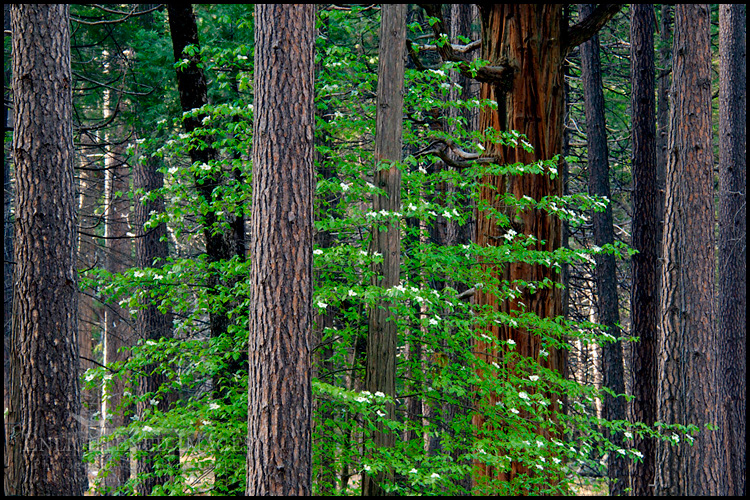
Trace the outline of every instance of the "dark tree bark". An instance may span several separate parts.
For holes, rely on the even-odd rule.
[[[15,247],[16,276],[11,347],[11,394],[7,428],[10,453],[5,479],[5,493],[23,495],[82,495],[86,489],[86,474],[82,459],[80,416],[79,367],[77,335],[77,275],[75,269],[76,229],[69,14],[69,5],[49,5],[24,4],[11,6],[14,114],[13,152],[16,172]]]
[[[373,211],[385,210],[392,213],[400,209],[401,172],[395,162],[401,161],[406,28],[406,4],[382,4],[381,16],[375,144],[374,158],[375,164],[374,184],[385,191],[385,195],[375,195],[373,202]],[[369,326],[367,342],[367,363],[365,387],[373,394],[378,391],[395,398],[396,357],[397,335],[395,318],[387,300],[382,300],[379,306],[369,311]],[[386,230],[380,232],[377,222],[373,229],[372,248],[383,256],[382,268],[376,270],[375,284],[386,290],[398,285],[400,268],[400,228],[397,220],[386,225]],[[363,478],[362,494],[366,496],[385,494],[380,484],[389,479],[389,472],[382,472],[375,479],[367,474]],[[374,445],[379,448],[392,448],[395,443],[395,435],[391,430],[380,427],[374,436]],[[387,405],[388,418],[394,418],[394,406]]]
[[[580,46],[581,62],[581,75],[584,93],[588,155],[588,178],[589,194],[610,198],[608,151],[598,34],[594,36]],[[597,299],[598,322],[607,327],[608,333],[616,337],[620,336],[617,286],[615,257],[611,254],[595,255],[596,267],[595,277],[598,294]],[[604,385],[618,394],[625,394],[623,352],[620,340],[603,345],[602,368]],[[617,453],[610,453],[608,460],[609,495],[622,495],[628,486],[628,465],[625,457]],[[596,247],[614,243],[613,217],[611,204],[607,204],[606,211],[592,213],[594,240]],[[604,398],[604,415],[609,420],[626,420],[626,409],[624,396],[615,398],[608,394]],[[583,20],[594,12],[594,4],[581,4],[580,15]],[[624,441],[622,433],[608,434],[609,439],[620,449]]]
[[[719,459],[720,447],[717,434],[705,428],[706,423],[718,424],[718,348],[716,335],[714,298],[715,288],[713,169],[711,110],[711,61],[709,31],[710,23],[708,4],[675,6],[671,127],[669,134],[669,158],[667,167],[666,216],[663,249],[661,312],[658,347],[659,371],[657,421],[667,423],[695,424],[700,430],[692,447],[684,437],[678,445],[658,443],[655,494],[660,495],[720,495],[722,470]]]
[[[4,336],[4,353],[10,353],[11,326],[12,322],[13,272],[13,217],[13,200],[14,184],[11,180],[11,164],[10,151],[3,148],[4,174],[4,289],[3,314]],[[10,368],[7,359],[4,355],[4,408],[10,408],[8,399],[11,392],[10,383],[12,377],[8,370]],[[10,103],[8,99],[4,99],[3,112],[3,130],[4,134],[12,130],[12,121]],[[10,32],[10,4],[4,4],[4,29],[6,33]],[[3,436],[4,462],[4,470],[8,469],[8,458],[10,454],[6,444],[6,433],[4,429]],[[4,87],[9,88],[11,84],[9,71],[4,71]]]
[[[253,185],[251,227],[251,308],[249,316],[249,373],[248,406],[247,495],[309,495],[311,491],[311,402],[312,274],[313,212],[314,176],[313,165],[314,94],[313,83],[314,74],[315,5],[308,4],[300,6],[280,5],[257,5],[255,13],[255,86],[253,154]]]
[[[631,44],[631,79],[632,85],[631,108],[633,144],[632,149],[633,190],[632,195],[632,247],[640,252],[632,257],[631,321],[631,335],[640,339],[633,345],[632,358],[632,414],[634,420],[651,425],[656,421],[657,381],[657,366],[656,349],[658,318],[659,264],[662,205],[658,187],[654,84],[655,69],[654,56],[654,23],[653,4],[633,4],[630,30]],[[652,496],[655,473],[655,441],[635,436],[635,446],[643,455],[643,462],[631,464],[631,482],[632,494],[638,496]]]
[[[719,6],[720,68],[719,111],[719,187],[718,294],[718,330],[723,419],[721,425],[725,469],[727,473],[725,494],[745,496],[746,420],[746,241],[746,7],[740,4],[723,4]]]

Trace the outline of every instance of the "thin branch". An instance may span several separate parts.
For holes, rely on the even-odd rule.
[[[90,78],[80,73],[73,71],[74,76],[80,79],[108,89],[119,93],[134,96],[148,96],[153,93],[153,89],[148,92],[138,92],[125,90],[122,88],[118,88],[108,84]]]
[[[115,24],[123,22],[132,17],[146,14],[162,8],[163,4],[159,4],[146,10],[136,12],[140,4],[135,4],[132,10],[128,12],[119,11],[107,8],[101,5],[94,4],[93,6],[105,12],[124,16],[120,18],[112,20],[88,21],[71,16],[71,20],[84,25],[94,25]]]
[[[451,44],[451,49],[454,53],[459,54],[465,54],[470,52],[476,49],[481,48],[481,40],[476,40],[465,45]],[[416,47],[421,51],[426,50],[438,51],[441,48],[436,45],[421,45]]]

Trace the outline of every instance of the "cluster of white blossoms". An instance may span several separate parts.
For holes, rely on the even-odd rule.
[[[397,211],[390,212],[386,210],[382,209],[379,211],[370,211],[365,214],[365,217],[369,219],[388,218],[392,216],[397,217],[402,217],[401,213]]]
[[[585,224],[588,220],[588,216],[583,213],[578,213],[565,207],[559,206],[556,202],[552,201],[547,207],[547,210],[551,213],[559,216],[564,219],[569,220],[572,224],[577,225]]]
[[[366,390],[359,393],[360,395],[354,398],[355,401],[362,403],[373,401],[377,399],[385,399],[386,395],[380,391],[376,391],[374,394]],[[378,414],[381,416],[385,416],[385,414],[381,415],[379,411]]]
[[[601,200],[597,199],[592,202],[594,208],[597,208],[604,209],[606,206],[610,201],[607,196],[600,196]]]

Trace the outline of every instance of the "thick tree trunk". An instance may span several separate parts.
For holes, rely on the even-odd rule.
[[[726,494],[745,496],[746,418],[746,160],[746,7],[739,4],[722,4],[719,8],[720,40],[719,139],[719,230],[718,253],[718,327],[723,419],[721,423],[725,470],[727,474]]]
[[[710,22],[708,5],[679,5],[675,9],[671,127],[669,134],[669,159],[667,168],[666,215],[664,239],[660,332],[658,344],[659,361],[657,421],[667,423],[695,424],[700,430],[692,447],[684,437],[678,445],[658,443],[655,494],[660,495],[715,495],[721,493],[720,447],[717,434],[705,428],[705,424],[718,422],[718,348],[716,335],[714,298],[715,288],[713,170],[711,111],[711,93]]]
[[[512,68],[512,74],[503,83],[482,83],[481,98],[498,102],[498,110],[483,108],[480,113],[480,131],[491,127],[498,131],[515,130],[525,135],[534,149],[534,153],[493,143],[484,144],[486,153],[497,158],[500,164],[522,163],[527,164],[549,159],[561,152],[563,123],[562,38],[562,7],[550,5],[496,4],[482,8],[482,58],[494,65],[504,62]],[[481,181],[490,187],[481,187],[480,199],[501,212],[507,211],[499,199],[506,191],[519,199],[526,195],[538,200],[545,196],[562,194],[561,176],[529,175],[519,176],[488,176]],[[561,295],[557,288],[543,288],[532,294],[526,291],[515,300],[500,303],[494,295],[478,290],[475,298],[478,306],[487,306],[506,312],[522,309],[518,302],[524,302],[527,310],[547,319],[562,315]],[[551,252],[560,247],[561,239],[561,221],[541,210],[527,210],[518,217],[513,217],[514,230],[519,234],[534,235],[539,242],[531,248]],[[513,340],[520,355],[538,358],[541,347],[548,349],[549,357],[538,359],[542,365],[563,373],[563,353],[549,346],[542,346],[540,338],[525,330],[495,325],[487,329],[488,334],[502,341]],[[503,269],[493,268],[494,264],[482,264],[507,281],[521,280],[538,282],[548,278],[557,283],[560,275],[551,267],[512,262]],[[504,230],[488,211],[478,210],[476,226],[476,243],[482,246],[502,245]],[[519,474],[530,473],[529,469],[515,462],[510,473],[498,473],[492,468],[479,463],[479,477],[511,480]],[[492,351],[490,344],[478,342],[475,348],[489,364],[500,354]],[[473,420],[478,432],[482,432],[484,421],[478,415]],[[552,397],[552,411],[559,410],[557,398]]]
[[[632,88],[631,107],[633,143],[632,246],[639,252],[632,257],[631,321],[631,335],[640,339],[632,347],[632,415],[634,420],[651,425],[656,421],[657,371],[656,345],[658,320],[659,266],[662,202],[659,190],[657,168],[657,148],[655,135],[654,58],[654,23],[653,4],[633,4],[631,23],[631,76]],[[639,496],[652,496],[655,473],[655,440],[636,437],[635,446],[643,456],[643,462],[631,464],[631,482],[632,494]]]
[[[395,163],[401,161],[405,54],[406,4],[382,4],[381,16],[375,145],[375,165],[374,184],[385,191],[385,195],[375,195],[373,202],[373,211],[385,210],[391,213],[400,210],[401,172]],[[380,392],[395,398],[397,328],[394,315],[387,300],[382,300],[379,306],[369,311],[369,326],[367,342],[367,365],[365,386],[371,393]],[[382,266],[376,274],[375,284],[386,290],[398,285],[400,266],[400,230],[397,219],[386,225],[385,231],[380,231],[376,222],[373,231],[373,250],[383,256]],[[390,473],[382,472],[375,478],[365,475],[363,481],[362,494],[366,496],[385,494],[380,483],[389,479]],[[395,434],[390,430],[381,427],[374,435],[374,443],[377,448],[392,448],[395,442]],[[394,418],[394,406],[388,405],[388,418]]]
[[[257,5],[255,13],[255,110],[253,146],[253,183],[251,229],[251,308],[249,316],[249,347],[247,485],[247,495],[309,495],[311,491],[311,399],[312,277],[313,211],[314,178],[313,165],[314,94],[313,83],[314,73],[315,5],[307,4],[300,6],[278,5]]]
[[[15,287],[11,349],[11,405],[7,419],[9,455],[5,481],[5,494],[62,496],[82,495],[86,489],[86,473],[82,460],[80,415],[79,368],[77,333],[77,277],[75,269],[76,229],[70,45],[69,5],[48,5],[24,4],[11,6],[13,92],[15,112],[13,146],[16,175],[15,238]]]

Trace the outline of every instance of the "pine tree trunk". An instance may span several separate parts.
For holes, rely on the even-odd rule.
[[[249,343],[247,495],[309,495],[311,491],[311,415],[312,407],[311,378],[313,226],[312,202],[314,191],[313,153],[314,107],[313,81],[314,75],[315,5],[297,5],[256,5],[255,16],[255,112],[253,138],[253,182],[250,253],[252,261],[249,281],[251,289],[251,305],[249,317]]]
[[[725,469],[727,473],[726,495],[745,495],[746,418],[746,240],[746,47],[745,43],[746,19],[745,6],[738,4],[723,4],[719,6],[720,48],[719,131],[719,184],[718,297],[718,328],[721,368],[723,420],[721,424]]]
[[[86,489],[86,474],[82,459],[80,415],[79,368],[77,333],[77,276],[75,268],[76,226],[69,14],[69,5],[22,4],[11,6],[14,114],[13,150],[16,174],[15,237],[15,289],[10,360],[12,381],[8,424],[10,453],[5,479],[5,494],[66,496],[82,495]]]
[[[632,257],[631,319],[632,317],[631,335],[640,339],[633,345],[631,375],[633,420],[651,425],[656,421],[657,371],[656,347],[658,322],[659,262],[662,206],[658,187],[654,86],[655,67],[654,60],[654,21],[653,6],[649,4],[633,4],[631,22],[632,142],[633,191],[632,196],[632,246],[639,252]],[[635,446],[643,456],[643,462],[631,464],[632,494],[639,496],[652,496],[655,473],[655,441],[635,436]]]
[[[675,6],[675,31],[673,59],[672,105],[669,136],[669,158],[667,167],[666,216],[663,249],[661,312],[658,347],[659,364],[657,421],[667,423],[695,424],[700,430],[691,447],[683,437],[675,447],[661,442],[657,445],[656,495],[720,495],[720,468],[718,434],[703,427],[709,423],[716,424],[719,389],[714,299],[715,287],[713,175],[711,108],[711,65],[709,32],[710,24],[708,4]]]

